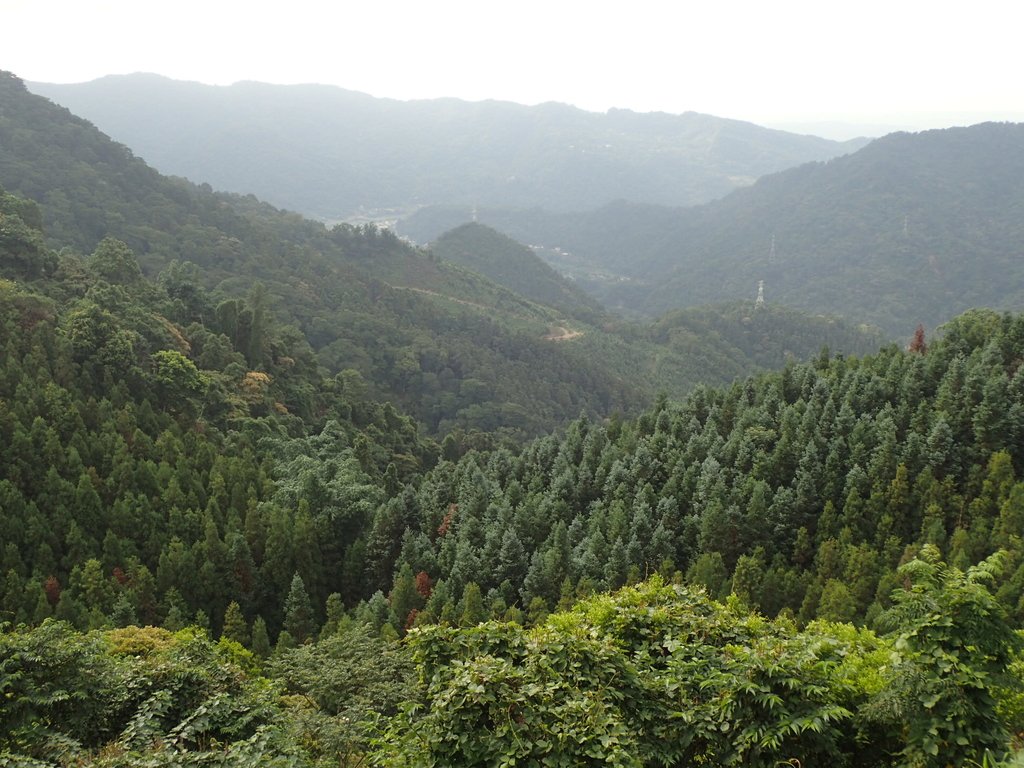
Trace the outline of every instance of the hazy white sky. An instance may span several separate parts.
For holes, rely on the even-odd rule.
[[[1013,0],[847,0],[741,0],[590,2],[551,0],[366,0],[359,2],[192,0],[0,0],[0,66],[28,80],[75,83],[108,74],[146,71],[219,85],[245,79],[279,83],[318,82],[400,99],[454,96],[472,100],[495,98],[530,104],[557,100],[600,112],[610,107],[679,112],[690,110],[770,124],[837,120],[894,125],[941,125],[985,119],[1024,119],[1022,28],[1024,5]]]

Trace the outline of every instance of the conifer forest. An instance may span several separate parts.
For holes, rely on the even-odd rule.
[[[903,302],[850,289],[837,317],[774,301],[772,286],[674,307],[650,318],[611,305],[499,229],[464,220],[428,245],[416,245],[383,225],[324,222],[160,172],[85,121],[0,72],[0,767],[513,766],[943,768],[1024,766],[1024,309],[1018,285],[1020,191],[978,198],[1004,239],[980,252],[966,239],[945,245],[1007,290],[947,303],[941,290],[912,295],[926,323],[904,325]],[[744,200],[822,176],[821,165],[761,182],[687,218],[687,240],[704,219],[745,221]],[[909,255],[887,267],[902,286],[924,268]],[[838,175],[861,154],[882,151],[873,143],[823,167]],[[904,183],[878,172],[878,194]],[[859,226],[844,222],[847,253]],[[640,243],[655,227],[623,233]],[[984,130],[970,156],[985,156]]]

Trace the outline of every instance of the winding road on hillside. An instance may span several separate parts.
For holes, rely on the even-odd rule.
[[[487,306],[474,302],[454,297],[431,290],[422,288],[407,286],[397,286],[389,285],[392,289],[406,290],[441,298],[460,304],[470,306],[484,310],[490,310]],[[573,330],[563,326],[554,326],[550,332],[542,337],[543,340],[560,342],[567,341],[584,336],[583,331]]]
[[[584,332],[577,330],[573,330],[560,326],[554,328],[551,332],[542,337],[544,340],[555,341],[568,341],[582,336]]]

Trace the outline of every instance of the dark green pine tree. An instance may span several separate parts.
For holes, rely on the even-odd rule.
[[[267,315],[267,307],[269,300],[269,293],[264,283],[258,282],[252,286],[247,300],[251,311],[251,323],[247,348],[245,352],[250,365],[254,368],[262,368],[266,349],[269,343],[269,319]]]
[[[462,609],[459,621],[460,625],[465,627],[474,626],[487,619],[487,612],[484,607],[481,591],[478,585],[474,582],[469,582],[466,586],[464,590],[461,606]]]
[[[410,614],[415,610],[421,609],[425,601],[416,588],[414,575],[411,566],[404,562],[395,577],[390,595],[390,603],[393,620],[401,634],[409,623]]]
[[[257,616],[253,623],[251,649],[256,656],[262,659],[267,659],[270,655],[272,650],[266,624],[262,616]]]
[[[506,529],[502,537],[498,558],[497,569],[498,573],[496,578],[500,582],[507,579],[514,585],[520,584],[525,576],[528,565],[527,555],[521,541],[513,527]]]
[[[128,591],[122,591],[118,596],[114,602],[110,617],[113,624],[117,627],[125,627],[138,625],[138,620],[134,604]]]
[[[312,637],[316,630],[314,612],[302,578],[297,572],[293,577],[290,589],[284,605],[285,613],[284,628],[298,644],[302,644]]]
[[[225,612],[221,636],[239,643],[247,648],[250,644],[250,635],[249,628],[238,602],[231,601],[228,606]]]

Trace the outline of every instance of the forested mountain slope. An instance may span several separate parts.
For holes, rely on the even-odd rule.
[[[244,298],[260,280],[267,290],[260,296],[268,321],[294,327],[333,374],[348,369],[361,375],[372,396],[395,401],[434,431],[458,426],[468,430],[505,428],[512,434],[536,434],[585,410],[600,413],[632,408],[654,395],[641,380],[624,381],[577,345],[556,345],[544,339],[563,317],[559,312],[530,302],[469,271],[445,264],[381,231],[340,225],[332,229],[276,210],[251,198],[219,196],[186,182],[164,178],[81,119],[28,92],[14,76],[0,79],[0,184],[39,203],[49,244],[89,254],[103,237],[114,236],[128,244],[148,275],[160,274],[186,302],[197,285],[216,290],[211,306]],[[211,307],[186,306],[184,320],[209,323]]]
[[[515,438],[539,434],[586,411],[594,415],[634,411],[651,402],[657,389],[680,395],[698,382],[729,381],[738,371],[734,365],[718,371],[695,363],[654,341],[644,329],[607,323],[590,307],[576,318],[560,309],[528,300],[473,273],[403,244],[386,231],[342,225],[330,228],[272,208],[251,197],[228,196],[160,175],[82,120],[28,92],[14,76],[0,80],[0,184],[38,202],[49,244],[89,254],[103,237],[114,236],[128,244],[147,275],[156,275],[187,304],[182,317],[188,322],[209,322],[211,313],[234,303],[244,319],[255,281],[262,282],[260,313],[306,341],[331,374],[347,371],[358,373],[372,398],[391,400],[435,433],[496,431]],[[190,297],[197,285],[213,290],[207,307],[198,306]],[[848,352],[868,351],[874,339],[854,334]],[[740,373],[773,363],[763,357],[756,363],[744,362]],[[821,346],[812,340],[796,354],[809,357]],[[259,369],[259,359],[249,350],[248,363]]]
[[[717,596],[733,591],[771,615],[784,610],[802,618],[871,619],[888,604],[893,572],[907,553],[928,542],[939,546],[956,565],[967,566],[1002,546],[1019,550],[1024,483],[1019,482],[1022,464],[1024,320],[975,311],[948,325],[944,338],[922,352],[903,352],[894,347],[862,360],[827,357],[718,390],[701,389],[679,405],[663,404],[634,422],[601,425],[585,420],[571,426],[564,437],[546,437],[516,455],[503,451],[440,465],[399,509],[380,510],[373,533],[394,542],[398,526],[418,517],[417,533],[391,551],[399,563],[444,579],[447,599],[456,599],[471,581],[496,603],[543,609],[583,592],[616,587],[647,572],[682,570]],[[1024,565],[1018,556],[1000,595],[1018,618],[1024,618],[1021,594]]]
[[[222,88],[172,80],[153,75],[112,76],[77,85],[31,84],[32,91],[50,98],[91,121],[162,171],[231,191],[256,194],[278,206],[334,221],[380,209],[413,209],[421,205],[454,203],[584,210],[619,198],[676,205],[708,201],[763,175],[804,162],[832,157],[859,146],[767,129],[747,123],[698,114],[640,114],[621,109],[598,115],[554,102],[532,107],[493,101],[469,103],[453,99],[401,102],[325,86],[307,85],[279,86],[248,82]]]
[[[572,315],[593,319],[600,313],[600,304],[553,269],[527,247],[489,227],[474,223],[468,223],[445,233],[430,243],[430,250],[441,259],[453,262],[479,273],[524,296]]]
[[[0,80],[0,184],[10,179],[21,194],[0,191],[0,710],[0,764],[121,768],[218,764],[233,768],[556,762],[634,766],[827,764],[871,767],[997,764],[1024,728],[1022,637],[1013,631],[1024,619],[1024,316],[975,309],[946,324],[940,337],[858,358],[835,352],[866,334],[771,306],[723,305],[671,313],[650,327],[603,319],[570,341],[538,337],[564,315],[370,228],[325,228],[245,198],[223,196],[162,177],[90,127],[3,76]],[[682,360],[733,375],[816,346],[829,342],[813,360],[656,404],[635,418],[582,415],[560,432],[526,443],[510,443],[574,408],[626,388],[619,375],[686,380]],[[521,422],[498,420],[499,434],[453,429],[439,442],[423,433],[427,406],[440,427],[481,424],[525,403]],[[457,374],[428,388],[432,354]]]
[[[921,322],[932,328],[970,307],[1020,308],[1024,303],[1021,254],[1024,190],[1024,124],[992,124],[886,136],[852,154],[823,163],[809,164],[765,177],[719,201],[690,209],[673,209],[618,203],[588,214],[558,215],[533,211],[478,210],[479,220],[526,243],[560,247],[576,256],[581,271],[608,272],[612,279],[579,281],[610,306],[620,306],[653,315],[668,309],[746,296],[764,279],[768,299],[811,312],[832,311],[854,322],[871,322],[894,334],[904,334]],[[466,211],[425,211],[402,225],[402,231],[420,239],[466,215]]]
[[[949,323],[942,339],[861,359],[829,356],[653,408],[635,421],[583,419],[520,450],[475,450],[451,437],[438,446],[389,403],[374,402],[356,376],[325,377],[302,337],[266,320],[258,289],[245,300],[212,304],[201,284],[146,280],[128,246],[107,238],[87,257],[47,250],[34,203],[0,193],[0,640],[0,760],[108,766],[360,764],[404,765],[425,755],[556,757],[571,764],[584,754],[652,767],[668,757],[773,765],[792,753],[890,767],[897,752],[932,768],[932,754],[979,760],[986,746],[1001,752],[1020,721],[1018,638],[1010,628],[1022,619],[1024,484],[1019,481],[1024,435],[1024,318],[978,311]],[[666,588],[659,580],[548,618],[549,610],[656,572],[691,586]],[[813,618],[870,623],[892,633],[883,639],[846,625],[804,623]],[[413,659],[397,637],[437,621],[443,626],[413,635]],[[697,317],[666,320],[666,329],[698,322],[729,328]],[[743,735],[751,728],[774,735],[762,744]],[[587,706],[601,706],[602,718],[580,720]],[[490,616],[512,622],[475,627]],[[951,669],[966,683],[949,688]]]
[[[258,289],[246,300],[228,300],[214,307],[201,285],[145,280],[131,251],[121,242],[106,238],[89,257],[47,251],[34,222],[35,205],[0,192],[0,486],[4,620],[41,620],[45,605],[62,605],[60,617],[85,625],[101,622],[121,592],[102,585],[115,567],[132,590],[131,615],[150,623],[173,609],[184,623],[200,609],[216,621],[219,609],[206,599],[230,582],[246,594],[232,599],[274,610],[283,605],[295,566],[294,535],[314,536],[315,526],[363,526],[379,488],[414,477],[436,461],[440,446],[420,435],[414,420],[371,398],[358,374],[324,375],[304,338],[271,322]],[[326,495],[317,501],[317,520],[283,501],[272,515],[268,495],[287,474],[278,461],[301,463],[310,455],[329,456],[333,481],[344,485],[344,512],[329,513]],[[268,565],[280,556],[285,584],[275,583],[267,569],[257,584],[258,561]],[[93,590],[91,606],[77,601],[78,589]],[[44,582],[52,590],[40,603]],[[278,539],[268,550],[266,536]],[[193,319],[198,308],[205,321]]]
[[[874,326],[852,326],[832,316],[814,316],[769,303],[760,304],[748,300],[670,311],[648,326],[648,336],[652,342],[686,360],[698,370],[718,372],[719,380],[705,383],[726,385],[760,370],[777,370],[792,362],[811,360],[825,349],[833,353],[848,356],[871,355],[890,340]]]
[[[296,572],[318,615],[330,593],[349,608],[389,585],[396,572],[411,580],[413,563],[431,579],[445,577],[453,586],[437,592],[434,611],[453,610],[463,588],[432,551],[446,539],[436,533],[459,502],[445,499],[460,488],[486,490],[475,477],[441,489],[457,466],[449,463],[442,474],[421,479],[440,456],[454,461],[474,444],[449,435],[440,446],[419,434],[415,423],[390,404],[376,402],[357,373],[326,376],[302,335],[272,321],[265,291],[258,283],[246,298],[214,302],[202,284],[171,268],[155,284],[144,277],[130,248],[108,237],[87,257],[47,249],[36,204],[6,193],[0,194],[0,252],[3,367],[0,371],[0,453],[5,617],[16,621],[38,621],[53,614],[82,626],[101,626],[111,615],[179,624],[200,613],[218,630],[229,602],[237,602],[249,622],[260,617],[273,636],[283,624]],[[380,596],[365,605],[379,629],[394,611],[396,630],[404,627],[402,607],[383,610]],[[724,317],[716,324],[723,337],[731,327],[758,328],[758,322]],[[663,332],[686,328],[686,322],[666,320]],[[765,324],[785,322],[763,310]],[[435,559],[439,567],[424,568],[421,558]],[[715,323],[697,314],[687,322]]]
[[[397,378],[398,407],[377,405],[389,379],[321,369],[309,339],[334,330],[304,316],[308,306],[344,307],[337,330],[401,339],[409,324],[436,331],[447,356],[463,328],[486,329],[492,356],[479,363],[499,388],[531,383],[518,412],[527,424],[550,424],[554,414],[576,407],[568,379],[616,369],[646,376],[670,373],[686,357],[740,375],[745,354],[767,364],[791,350],[772,339],[797,337],[805,319],[768,307],[738,306],[671,315],[649,330],[634,326],[578,338],[603,347],[548,342],[519,331],[547,310],[371,230],[327,229],[245,199],[225,198],[159,176],[89,127],[5,78],[2,171],[38,196],[42,205],[3,195],[5,295],[5,438],[9,519],[40,521],[11,527],[5,572],[18,574],[15,594],[32,574],[66,583],[85,560],[106,558],[105,567],[166,567],[149,611],[165,616],[172,585],[183,597],[183,616],[203,609],[216,624],[234,588],[222,583],[217,599],[177,580],[203,559],[199,547],[227,547],[228,530],[244,535],[260,579],[275,579],[245,597],[251,610],[264,605],[270,627],[280,626],[282,595],[298,563],[319,611],[331,590],[350,605],[390,587],[395,574],[422,572],[448,583],[426,615],[455,606],[470,579],[507,605],[554,604],[564,588],[612,587],[667,560],[684,572],[704,557],[722,557],[717,590],[745,555],[777,571],[789,586],[765,599],[764,608],[816,612],[810,569],[817,548],[846,528],[883,556],[853,615],[869,613],[894,552],[925,534],[918,517],[885,522],[884,508],[901,461],[916,484],[929,474],[942,485],[941,519],[927,535],[962,543],[969,535],[968,562],[985,553],[989,540],[948,505],[970,505],[992,452],[1016,450],[1017,321],[982,315],[962,322],[925,357],[890,351],[862,363],[837,357],[716,392],[702,389],[681,407],[662,406],[636,423],[582,421],[564,439],[596,441],[593,456],[548,437],[521,453],[471,454],[402,489],[435,461],[438,451],[401,412],[406,401],[415,416],[433,403],[411,384],[424,357],[422,335],[401,367],[384,347],[384,362]],[[164,264],[158,283],[147,279],[127,245],[105,238],[86,256],[48,250],[42,228],[52,212],[59,232],[87,222],[131,239],[150,268]],[[471,375],[445,390],[473,398],[466,419],[516,406]],[[276,525],[320,533],[266,560],[269,531]],[[248,268],[268,281],[231,298],[232,268]],[[492,438],[447,437],[440,451],[451,460]],[[522,556],[489,574],[472,564],[495,561],[505,543]],[[503,348],[511,338],[550,357],[532,362]],[[348,335],[343,348],[357,359],[382,350]],[[700,356],[698,341],[715,336],[725,362]],[[489,318],[504,301],[515,306],[508,332]],[[927,484],[915,488],[914,515],[923,515],[932,497]],[[95,618],[112,608],[113,593],[82,609]],[[272,310],[273,290],[287,312],[303,326],[282,323]],[[823,337],[842,347],[823,319],[803,350]],[[186,249],[201,267],[170,261],[172,247]],[[418,275],[416,291],[388,285],[399,276]],[[694,495],[705,468],[715,488]],[[348,291],[317,305],[313,280],[320,292]],[[159,204],[133,211],[134,192]],[[664,349],[661,358],[645,364],[642,349]],[[594,398],[599,378],[575,390]],[[40,608],[25,595],[15,614]],[[858,521],[852,492],[869,506]],[[95,213],[81,206],[90,196],[81,190],[95,190]],[[92,510],[85,525],[69,509]],[[848,485],[858,466],[868,479]],[[237,241],[219,251],[229,231]],[[90,242],[80,231],[69,242]]]
[[[524,692],[529,733],[561,732],[559,711],[606,671],[635,697],[629,708],[606,710],[620,737],[655,761],[668,742],[651,740],[631,712],[670,712],[655,690],[630,688],[615,672],[663,655],[674,661],[623,679],[655,679],[684,688],[697,672],[682,660],[730,671],[707,679],[724,696],[744,690],[747,676],[785,692],[786,708],[730,710],[729,728],[690,732],[686,720],[672,721],[675,747],[714,757],[752,748],[732,731],[765,722],[781,729],[801,712],[829,713],[828,738],[812,747],[790,730],[802,754],[862,754],[883,767],[891,750],[931,748],[907,735],[905,719],[955,730],[945,712],[959,703],[944,694],[927,632],[959,617],[941,642],[955,651],[964,672],[1003,673],[1012,642],[1003,613],[1021,621],[1024,570],[1021,554],[1024,319],[978,311],[949,324],[943,340],[860,360],[828,357],[716,390],[702,388],[680,404],[661,403],[635,421],[584,419],[519,451],[468,452],[451,439],[438,448],[390,405],[375,403],[346,378],[323,379],[302,346],[272,332],[275,363],[254,372],[216,312],[210,325],[179,325],[180,298],[141,278],[128,249],[107,240],[88,259],[45,251],[28,204],[4,197],[1,250],[5,272],[34,280],[0,281],[0,568],[0,620],[36,625],[54,617],[93,634],[80,636],[63,624],[0,633],[0,676],[12,708],[0,712],[0,747],[41,757],[117,743],[122,766],[143,764],[139,751],[156,750],[172,765],[218,741],[240,767],[248,759],[333,759],[366,751],[376,718],[411,696],[431,705],[410,710],[377,745],[385,762],[423,751],[442,753],[472,715],[459,749],[510,750],[484,701],[463,692],[465,664],[488,670],[529,650],[521,675],[547,681],[550,700]],[[847,627],[813,626],[795,638],[788,618],[873,622],[892,605],[892,592],[916,572],[896,569],[919,550],[930,558],[931,588],[958,589],[919,617],[924,655]],[[547,611],[657,571],[735,600],[727,607],[710,604],[704,595],[647,588],[546,621]],[[416,690],[400,647],[378,641],[433,622],[471,627],[488,616],[539,625],[529,636],[516,625],[430,632],[419,640],[423,687]],[[927,543],[962,570],[1000,548],[1006,552],[971,578],[993,590],[997,603],[936,562]],[[928,709],[874,701],[891,679],[927,692]],[[986,698],[984,742],[999,746],[1005,737],[987,683],[976,694]],[[577,755],[577,741],[529,739],[531,753]],[[580,734],[618,755],[595,722]],[[60,690],[80,692],[88,706],[65,708]],[[842,666],[842,658],[875,660],[870,673]],[[741,604],[784,617],[770,627]],[[595,621],[610,643],[573,629]],[[488,673],[485,700],[507,679]],[[560,665],[565,656],[596,659],[593,666]],[[109,630],[135,624],[162,624],[166,630]],[[108,682],[134,680],[112,700]],[[289,689],[294,697],[267,696],[268,685]],[[982,639],[995,655],[973,660]],[[690,634],[661,635],[681,620]],[[978,607],[977,622],[963,620],[966,605]],[[224,637],[214,648],[203,627]],[[899,647],[903,666],[886,666]],[[313,417],[283,404],[303,402]],[[1008,688],[999,706],[1016,706]]]

